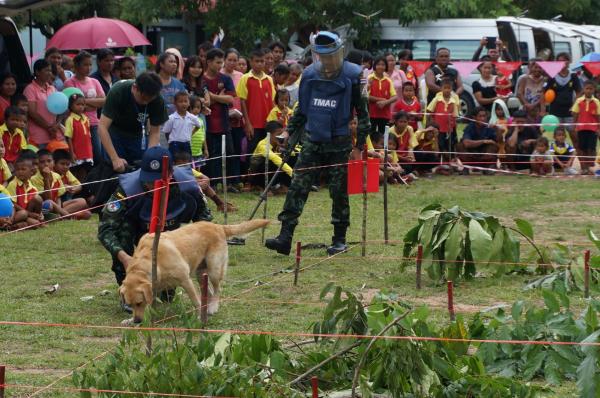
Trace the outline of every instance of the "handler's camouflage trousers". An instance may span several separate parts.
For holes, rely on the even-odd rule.
[[[350,213],[347,189],[347,164],[352,147],[350,137],[334,137],[333,142],[325,143],[318,143],[307,141],[303,143],[299,158],[294,167],[293,178],[287,194],[283,209],[277,218],[283,223],[282,227],[291,226],[295,227],[298,223],[298,219],[302,212],[312,185],[314,184],[314,173],[322,173],[327,176],[332,206],[331,222],[334,226],[345,230],[350,225]],[[332,167],[320,167],[318,166],[336,165]]]

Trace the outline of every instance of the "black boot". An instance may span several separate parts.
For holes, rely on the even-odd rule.
[[[277,251],[277,253],[285,255],[289,255],[291,250],[293,233],[294,233],[295,226],[283,224],[282,225],[280,233],[277,237],[268,239],[265,241],[265,245],[268,249]]]
[[[334,235],[332,238],[332,245],[327,248],[327,254],[331,256],[337,254],[347,251],[346,238],[345,239],[346,231],[347,227],[334,226]]]

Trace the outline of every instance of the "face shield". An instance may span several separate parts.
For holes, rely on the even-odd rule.
[[[341,39],[334,33],[323,31],[325,32],[319,32],[314,38],[312,49],[313,62],[315,63],[315,67],[321,78],[330,80],[336,78],[339,74],[342,68],[344,59],[344,48]]]

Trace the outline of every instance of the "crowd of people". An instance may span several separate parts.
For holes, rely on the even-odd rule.
[[[301,62],[285,61],[285,45],[276,41],[266,48],[253,50],[246,58],[234,49],[222,50],[204,42],[195,54],[184,58],[176,48],[159,55],[153,72],[136,73],[136,60],[125,56],[117,57],[107,48],[95,53],[96,69],[92,74],[94,56],[84,50],[72,57],[55,48],[48,49],[44,57],[33,64],[34,79],[20,93],[16,76],[9,73],[0,78],[0,191],[12,197],[16,209],[12,217],[0,219],[0,229],[42,225],[44,220],[58,216],[85,219],[92,215],[86,209],[96,200],[94,190],[82,189],[81,183],[137,167],[146,148],[156,145],[167,147],[176,163],[193,169],[199,185],[220,210],[236,211],[235,206],[220,199],[223,141],[225,145],[227,190],[233,193],[262,190],[265,185],[264,171],[281,169],[272,188],[274,194],[287,192],[302,143],[287,149],[287,126],[297,105],[303,69],[312,63],[310,55]],[[529,169],[536,174],[550,174],[562,171],[568,174],[588,174],[593,170],[599,131],[600,100],[596,99],[596,80],[570,72],[570,54],[559,53],[555,60],[564,62],[564,67],[554,78],[547,77],[535,58],[529,62],[527,73],[514,79],[497,71],[496,63],[511,59],[500,41],[482,57],[485,38],[473,57],[479,61],[480,78],[471,85],[479,106],[467,117],[459,116],[461,94],[464,89],[460,74],[452,67],[450,49],[438,48],[435,60],[423,75],[427,93],[421,94],[418,77],[408,62],[412,60],[410,49],[373,58],[368,51],[350,50],[347,60],[363,67],[364,96],[368,98],[371,133],[366,141],[368,156],[381,160],[380,182],[407,184],[426,174],[481,171],[493,175],[497,169],[517,170]],[[54,92],[77,88],[68,95],[68,112],[59,116],[48,111],[47,100]],[[550,135],[538,125],[545,114],[555,115],[561,123]],[[312,190],[318,190],[328,175],[327,168],[314,171]],[[510,115],[506,102],[514,94],[523,106]],[[349,128],[356,138],[357,118],[352,119]],[[459,141],[459,123],[466,123]],[[548,101],[548,90],[554,96]]]

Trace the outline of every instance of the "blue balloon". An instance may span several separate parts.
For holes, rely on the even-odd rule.
[[[60,92],[55,92],[50,95],[47,99],[46,105],[49,112],[55,115],[59,115],[65,113],[68,109],[68,98],[64,93]]]
[[[1,193],[0,194],[0,218],[8,217],[12,217],[13,213],[13,204],[11,198],[5,194]]]

